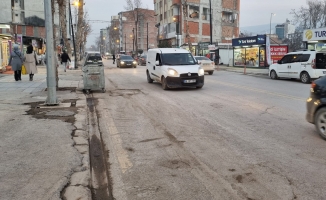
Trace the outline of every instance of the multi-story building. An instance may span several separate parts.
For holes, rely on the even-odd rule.
[[[100,53],[103,55],[108,51],[107,48],[106,42],[108,38],[107,39],[107,34],[108,30],[106,29],[101,29],[100,32]]]
[[[119,52],[120,50],[120,44],[119,27],[119,16],[117,15],[115,16],[111,16],[111,24],[108,28],[108,41],[109,45],[110,53],[115,54]]]
[[[290,34],[293,34],[295,31],[295,26],[289,23],[291,22],[287,19],[285,23],[281,24],[279,24],[275,26],[276,34],[277,35],[279,39],[283,39],[288,38],[289,33]]]
[[[211,1],[212,19],[212,40],[214,44],[221,43],[231,43],[231,39],[239,36],[239,24],[240,0],[188,0],[186,5],[183,0],[154,0],[154,6],[155,14],[157,17],[157,27],[159,27],[159,38],[158,36],[159,43],[168,42],[172,47],[181,46],[186,46],[186,45],[190,39],[193,47],[192,52],[194,54],[202,54],[203,50],[209,52],[209,49],[200,49],[198,43],[210,42],[210,8],[209,3]],[[188,31],[190,37],[186,37]]]
[[[130,11],[121,12],[118,14],[119,18],[119,26],[117,31],[119,32],[119,43],[120,51],[128,53],[136,54],[141,51],[146,52],[150,48],[157,47],[157,28],[155,27],[156,21],[154,14],[154,10],[143,9],[141,8],[137,8]]]

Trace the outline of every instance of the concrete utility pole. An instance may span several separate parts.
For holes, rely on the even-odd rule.
[[[45,104],[48,105],[59,105],[58,100],[56,96],[56,71],[55,67],[54,46],[53,40],[54,40],[53,36],[53,32],[52,15],[51,0],[44,0],[45,19],[46,35],[46,47],[47,51],[46,55],[47,65],[47,87],[48,95]]]

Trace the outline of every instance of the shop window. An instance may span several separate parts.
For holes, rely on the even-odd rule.
[[[261,67],[264,67],[265,65],[265,47],[261,47],[260,50],[259,59],[259,64],[260,62],[259,66]]]
[[[192,18],[198,19],[199,17],[199,6],[189,6],[189,17]]]
[[[259,48],[257,47],[254,47],[250,48],[246,48],[246,64],[247,66],[258,67],[259,65]]]
[[[234,65],[237,66],[244,66],[245,64],[246,57],[245,56],[246,52],[245,48],[241,48],[237,49],[234,49]]]

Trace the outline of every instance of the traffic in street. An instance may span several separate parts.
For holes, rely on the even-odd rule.
[[[97,102],[96,108],[101,132],[103,145],[108,153],[106,163],[109,168],[109,183],[114,198],[119,199],[280,199],[323,199],[326,195],[323,185],[326,174],[326,161],[325,142],[318,134],[313,124],[306,121],[306,101],[309,96],[311,84],[303,84],[298,80],[283,79],[273,80],[266,76],[254,76],[217,70],[211,75],[205,74],[204,85],[201,89],[195,88],[188,88],[163,90],[160,82],[147,83],[146,66],[139,65],[135,68],[119,68],[109,60],[103,59],[106,79],[106,93],[93,91],[92,95]]]

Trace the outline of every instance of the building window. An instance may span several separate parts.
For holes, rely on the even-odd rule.
[[[194,6],[190,5],[189,8],[189,17],[192,18],[198,19],[199,17],[199,12],[200,14],[199,10],[199,6]]]
[[[209,16],[209,8],[203,8],[202,20],[209,20],[210,19]]]
[[[160,21],[162,21],[163,20],[162,15],[161,13],[160,15]]]
[[[167,12],[165,10],[164,15],[164,19],[168,18],[167,17]]]
[[[236,18],[236,15],[231,12],[223,11],[222,14],[222,21],[228,23],[234,23]]]

